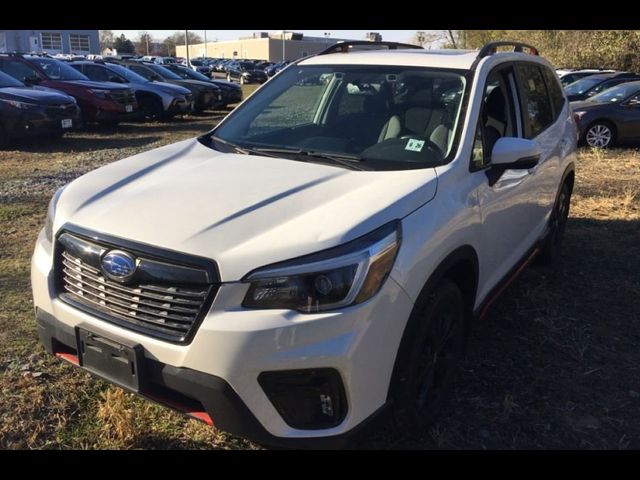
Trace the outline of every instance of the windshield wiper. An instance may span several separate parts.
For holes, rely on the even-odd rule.
[[[212,136],[211,139],[214,141],[222,144],[228,146],[234,150],[235,152],[240,153],[247,155],[251,153],[250,151],[234,143],[228,141],[216,136]]]
[[[302,151],[301,154],[316,158],[329,160],[347,167],[358,170],[364,170],[363,168],[357,165],[357,163],[362,162],[364,159],[358,155],[352,154],[330,153],[326,152],[308,151]]]

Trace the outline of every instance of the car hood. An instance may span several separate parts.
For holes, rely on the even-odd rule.
[[[66,104],[74,102],[73,98],[61,92],[56,91],[52,89],[47,89],[24,87],[7,87],[5,88],[0,88],[0,98],[44,105],[55,105]]]
[[[72,182],[60,196],[54,223],[54,232],[67,223],[131,240],[213,259],[217,261],[223,281],[236,281],[255,268],[332,247],[359,237],[392,220],[405,216],[434,197],[438,180],[434,169],[378,172],[354,171],[330,166],[269,157],[217,152],[191,139],[128,158],[93,171]]]
[[[217,86],[207,81],[204,81],[192,79],[184,79],[183,82],[185,82],[190,85],[198,86],[199,87],[203,87],[207,89],[212,89],[217,90],[218,88]]]
[[[69,84],[76,85],[92,89],[113,90],[120,90],[127,89],[130,88],[119,83],[111,82],[101,82],[86,80],[63,80],[65,81],[54,80],[54,82],[64,83]]]
[[[149,81],[148,83],[152,85],[160,87],[160,89],[168,93],[184,95],[189,94],[190,90],[186,88],[176,84],[172,84],[167,82]]]
[[[224,89],[234,89],[241,90],[241,88],[238,84],[226,81],[227,80],[213,80],[210,82],[217,86]]]
[[[578,101],[570,102],[570,104],[573,111],[585,111],[615,105],[615,103],[609,102]]]

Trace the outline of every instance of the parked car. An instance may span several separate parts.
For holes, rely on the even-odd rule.
[[[561,73],[557,71],[561,82],[562,86],[565,87],[578,80],[592,75],[606,73],[615,73],[615,70],[593,69],[578,69],[569,71],[565,73]]]
[[[254,63],[245,61],[233,62],[228,65],[226,79],[230,82],[236,79],[240,84],[261,83],[259,84],[266,82],[268,78],[265,72],[256,68]]]
[[[271,77],[278,73],[290,63],[289,61],[282,61],[284,62],[279,62],[265,69],[265,73],[270,77]]]
[[[633,81],[620,84],[591,97],[585,101],[572,102],[571,105],[580,131],[580,142],[592,147],[605,148],[618,144],[633,143],[640,143],[640,81]]]
[[[70,65],[92,80],[100,82],[112,82],[125,84],[133,90],[138,104],[144,117],[148,119],[168,119],[178,114],[190,113],[194,107],[194,98],[190,90],[170,83],[150,81],[130,70],[119,65],[110,63],[84,61],[86,62],[74,62]]]
[[[64,62],[50,58],[36,56],[0,55],[0,70],[28,85],[40,85],[61,91],[75,98],[82,113],[83,122],[95,122],[114,125],[119,122],[139,117],[138,105],[133,90],[123,85],[110,82],[92,82],[85,76]]]
[[[202,60],[193,59],[189,61],[191,65],[190,67],[192,70],[202,74],[208,77],[210,77],[212,70],[210,66]]]
[[[478,52],[454,51],[447,55],[399,49],[372,50],[378,43],[366,42],[367,50],[355,54],[326,52],[295,63],[254,93],[207,134],[113,163],[81,177],[54,195],[32,259],[31,278],[39,337],[48,352],[128,389],[187,413],[220,429],[269,445],[339,446],[388,413],[398,428],[409,430],[429,424],[443,405],[464,352],[470,326],[537,254],[549,262],[560,254],[574,180],[577,131],[570,107],[550,63],[534,54],[496,51],[496,44],[488,44]],[[334,77],[321,88],[299,87],[301,79],[322,74]]]
[[[65,131],[80,126],[81,119],[80,110],[74,98],[62,92],[42,87],[30,87],[3,72],[0,72],[0,147],[3,147],[13,139],[35,136],[61,137]]]
[[[207,78],[206,76],[184,66],[176,65],[165,65],[165,67],[182,78],[209,82],[220,88],[221,94],[222,94],[221,107],[224,108],[231,104],[241,103],[243,95],[241,87],[234,83],[221,80],[215,80]]]
[[[209,109],[214,109],[219,108],[222,104],[222,94],[220,88],[210,83],[197,80],[184,79],[174,73],[163,66],[146,62],[123,62],[122,65],[150,81],[154,81],[165,82],[181,86],[190,90],[194,97],[194,112],[200,112]]]
[[[615,72],[617,73],[596,74],[583,78],[565,87],[565,91],[570,102],[584,100],[616,85],[626,82],[640,80],[640,75],[628,72]]]

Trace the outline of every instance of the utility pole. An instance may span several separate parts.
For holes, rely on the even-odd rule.
[[[207,50],[207,32],[208,31],[204,30],[204,38],[205,52],[204,56],[207,57],[208,57]]]
[[[146,48],[147,56],[149,56],[149,35],[148,33],[145,35],[146,39]]]
[[[185,38],[186,58],[186,63],[189,68],[190,66],[189,47],[188,34],[188,30],[185,30]]]
[[[287,31],[283,30],[282,35],[282,60],[283,62],[286,60],[285,53],[285,36],[286,32]]]

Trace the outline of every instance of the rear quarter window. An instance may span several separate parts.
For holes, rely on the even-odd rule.
[[[554,121],[560,113],[564,105],[565,99],[562,90],[558,81],[555,74],[548,68],[542,68],[549,96],[553,107],[554,115]]]
[[[531,139],[535,137],[549,126],[553,121],[553,113],[551,103],[540,66],[532,64],[518,64],[517,68],[523,107],[523,113],[526,138]]]

